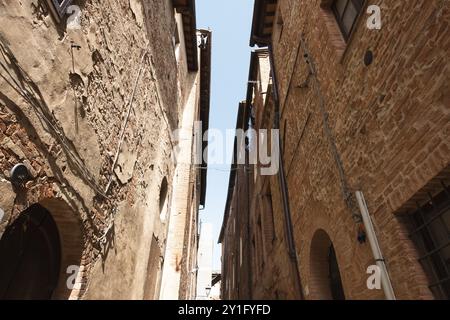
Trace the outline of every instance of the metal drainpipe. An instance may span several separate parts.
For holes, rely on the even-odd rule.
[[[250,207],[250,174],[249,155],[246,151],[246,161],[245,168],[246,182],[247,204],[247,233],[248,237],[247,242],[247,246],[249,257],[252,257],[251,233],[250,222],[250,214],[251,216]],[[248,271],[248,289],[249,299],[251,300],[253,299],[252,276],[252,264],[250,259],[246,259],[247,263]]]
[[[241,275],[240,268],[240,239],[241,235],[240,220],[241,216],[237,213],[240,211],[240,195],[238,191],[236,194],[236,207],[234,219],[234,225],[236,230],[235,235],[239,235],[234,239],[235,248],[234,253],[238,253],[235,257],[234,271],[236,274],[235,278],[236,282],[236,299],[241,301],[240,290]],[[237,172],[235,177],[236,181],[236,188],[240,189],[239,188],[239,178],[240,174],[239,165],[237,165],[236,168]]]
[[[367,237],[369,241],[376,264],[381,271],[381,284],[385,295],[387,300],[396,300],[396,298],[387,269],[384,258],[382,254],[369,212],[365,201],[363,193],[360,191],[356,191],[356,196],[364,224],[367,233]]]
[[[282,156],[283,152],[281,135],[279,135],[279,169],[278,176],[282,195],[283,209],[285,220],[289,253],[291,259],[294,266],[295,271],[301,299],[304,299],[303,288],[301,281],[300,273],[298,265],[298,258],[295,245],[295,241],[293,231],[292,219],[290,209],[287,183],[285,175],[284,165]],[[275,106],[275,114],[274,129],[280,129],[280,105],[278,85],[275,67],[272,43],[268,43],[269,59],[270,63],[273,87],[273,95]]]

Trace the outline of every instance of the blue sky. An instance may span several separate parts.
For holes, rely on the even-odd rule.
[[[222,130],[225,137],[225,129],[234,129],[236,124],[237,110],[239,102],[245,99],[250,57],[249,41],[254,0],[196,0],[197,28],[211,29],[212,33],[212,73],[210,119],[210,128]],[[214,260],[213,269],[221,270],[220,257],[220,247],[217,243],[222,221],[227,192],[230,164],[219,165],[211,164],[208,169],[206,204],[206,209],[200,212],[200,218],[202,222],[213,224],[214,244]]]

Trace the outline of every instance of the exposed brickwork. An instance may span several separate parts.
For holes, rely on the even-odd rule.
[[[339,36],[339,28],[325,1],[307,1],[279,0],[276,19],[282,14],[284,25],[275,24],[272,37],[281,104],[281,134],[284,148],[283,159],[286,171],[290,205],[303,294],[306,299],[330,298],[323,292],[323,280],[318,277],[320,267],[314,265],[313,237],[319,229],[328,235],[335,249],[346,299],[384,299],[383,290],[368,290],[366,268],[375,263],[368,243],[359,244],[357,240],[359,224],[352,219],[352,210],[344,200],[341,179],[332,146],[334,142],[351,194],[360,189],[364,193],[391,278],[397,299],[431,299],[430,283],[418,261],[417,249],[407,235],[408,231],[398,215],[415,206],[415,201],[424,202],[426,190],[434,193],[439,190],[439,178],[448,181],[450,160],[449,65],[447,59],[450,43],[449,38],[450,2],[437,0],[416,2],[387,0],[366,2],[366,6],[372,4],[379,5],[382,11],[382,30],[369,30],[366,26],[365,10],[358,20],[355,30],[346,44]],[[286,236],[278,183],[275,177],[271,179],[276,235],[275,249],[265,262],[262,281],[257,268],[251,271],[255,276],[252,289],[256,298],[267,297],[274,298],[299,297],[295,287],[295,274],[286,255],[287,247],[283,240]],[[255,110],[257,124],[275,109],[273,103],[261,104],[258,90],[254,90],[253,106]],[[370,66],[364,66],[364,56],[367,50],[372,50],[375,59]],[[317,76],[315,81],[305,60],[305,53],[314,64]],[[326,136],[324,115],[329,125],[332,139]],[[251,195],[252,201],[257,202],[258,188]],[[321,113],[322,98],[327,115]],[[304,47],[300,46],[301,33],[304,38]],[[230,276],[224,275],[224,284]]]
[[[196,71],[188,72],[185,49],[176,60],[172,38],[175,32],[176,14],[171,1],[149,1],[132,0],[113,3],[109,1],[73,1],[82,8],[81,30],[66,30],[64,21],[57,26],[44,1],[0,3],[0,16],[2,27],[0,31],[0,61],[6,69],[1,68],[0,88],[0,179],[3,187],[14,195],[0,203],[6,218],[0,221],[0,236],[22,211],[34,203],[40,203],[49,210],[58,225],[63,253],[63,269],[69,264],[82,266],[74,289],[70,292],[64,287],[68,274],[62,269],[55,298],[138,299],[159,297],[158,293],[145,288],[146,279],[156,277],[150,283],[159,283],[161,274],[149,259],[163,260],[153,252],[165,252],[169,220],[160,219],[159,211],[159,184],[165,176],[168,182],[173,180],[176,165],[171,156],[175,142],[171,135],[182,119],[188,95],[199,95],[199,84]],[[19,189],[15,188],[8,182],[10,169],[17,163],[25,163],[33,179]],[[113,173],[112,168],[121,139],[121,131],[128,116],[128,120]],[[169,204],[172,200],[172,186],[168,183]],[[198,113],[198,100],[190,110]],[[155,238],[158,248],[150,249]],[[195,235],[197,224],[190,224]],[[190,209],[196,212],[199,202]],[[147,269],[158,274],[148,275]],[[188,174],[194,169],[186,167]],[[130,104],[133,108],[127,117]],[[182,46],[185,41],[181,33]],[[79,49],[70,47],[78,44]]]

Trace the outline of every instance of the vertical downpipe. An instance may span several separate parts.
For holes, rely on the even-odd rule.
[[[250,195],[250,173],[249,154],[246,149],[245,166],[246,187],[247,201],[247,234],[248,238],[246,242],[247,247],[247,251],[249,255],[246,260],[247,261],[248,275],[248,291],[249,297],[247,298],[251,300],[253,299],[252,276],[253,275],[252,270],[252,263],[251,258],[253,257],[252,250],[251,239],[250,216],[251,215],[250,208],[250,200],[251,202]],[[246,105],[246,109],[250,107]]]
[[[369,241],[376,264],[381,271],[381,284],[385,295],[387,300],[396,300],[395,295],[383,256],[378,241],[368,209],[365,201],[363,193],[360,191],[356,191],[356,196],[361,213],[365,228],[367,233],[367,237]]]
[[[289,255],[293,264],[298,287],[301,299],[304,299],[303,290],[298,263],[298,258],[296,250],[293,229],[292,220],[289,203],[289,199],[287,183],[285,175],[284,165],[282,156],[283,152],[282,146],[281,135],[279,135],[279,169],[278,176],[281,190],[283,206],[283,210],[285,217],[285,222],[289,252]],[[280,104],[277,78],[276,74],[274,57],[272,44],[269,42],[268,47],[273,86],[274,88],[273,95],[275,106],[275,114],[274,129],[280,129]]]

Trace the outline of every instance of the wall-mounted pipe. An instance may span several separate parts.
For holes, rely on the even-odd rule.
[[[281,136],[279,136],[278,146],[279,156],[279,168],[278,175],[283,207],[283,212],[285,216],[285,221],[289,254],[293,265],[298,287],[299,294],[301,299],[304,299],[303,288],[300,273],[297,253],[296,249],[292,219],[289,202],[289,195],[283,159],[282,155],[283,151],[282,147],[283,145]],[[280,101],[279,88],[275,66],[275,62],[272,43],[268,43],[269,60],[270,64],[273,88],[272,92],[275,108],[275,116],[273,128],[280,130]]]
[[[383,257],[373,225],[363,193],[360,191],[356,191],[356,196],[358,204],[366,231],[367,235],[372,251],[376,264],[379,268],[381,272],[381,285],[387,300],[396,300],[395,294],[393,289],[384,258]]]
[[[282,156],[283,152],[282,148],[283,144],[281,136],[279,136],[278,146],[279,156],[279,168],[278,175],[283,208],[285,226],[288,245],[288,253],[292,262],[298,288],[300,299],[304,299],[303,287],[300,274],[299,265],[294,236],[291,213],[290,209],[288,188],[285,174],[285,170]],[[265,45],[268,49],[272,81],[272,86],[273,88],[272,93],[275,109],[275,117],[273,127],[273,129],[280,129],[280,124],[281,116],[280,112],[281,106],[280,95],[275,66],[275,62],[272,42],[271,39],[265,39],[254,36],[252,36],[252,41],[257,42],[259,46]],[[298,52],[297,54],[297,60],[298,58]]]

